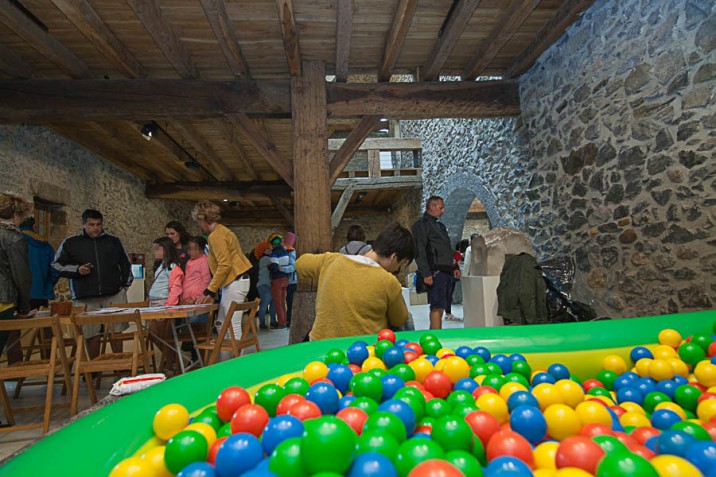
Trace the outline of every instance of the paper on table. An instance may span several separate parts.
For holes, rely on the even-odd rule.
[[[86,312],[86,314],[109,314],[114,313],[125,312],[129,310],[130,309],[124,308],[102,308],[102,309]]]

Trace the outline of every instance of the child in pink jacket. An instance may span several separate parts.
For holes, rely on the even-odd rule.
[[[170,274],[170,293],[166,304],[170,306],[180,304],[193,304],[200,300],[204,297],[203,292],[211,281],[211,277],[206,254],[203,252],[207,241],[202,237],[199,236],[190,238],[188,245],[188,249],[189,259],[184,267],[176,267],[180,272]]]

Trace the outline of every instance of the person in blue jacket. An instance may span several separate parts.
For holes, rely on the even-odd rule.
[[[20,228],[28,243],[28,255],[32,277],[32,285],[30,295],[30,308],[35,309],[49,306],[49,301],[55,298],[54,291],[54,287],[59,278],[59,272],[51,266],[55,256],[55,252],[52,246],[42,237],[34,231],[35,221],[34,217],[29,217],[21,224]]]

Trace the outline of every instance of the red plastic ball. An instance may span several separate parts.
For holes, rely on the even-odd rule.
[[[592,474],[596,473],[597,466],[600,460],[605,456],[605,452],[598,444],[587,437],[583,436],[571,436],[563,440],[558,447],[555,458],[556,468],[576,467],[586,471]]]
[[[430,400],[435,398],[435,396],[431,393],[425,390],[421,390],[422,395],[423,393],[423,397],[424,397],[426,402],[430,401]]]
[[[219,449],[224,442],[229,438],[225,436],[217,439],[211,446],[208,453],[207,462],[211,464],[211,465],[215,465],[215,459]]]
[[[408,477],[464,477],[464,474],[452,464],[444,460],[434,459],[430,459],[422,462],[413,468],[408,475]]]
[[[639,445],[639,442],[632,436],[623,432],[614,432],[613,435],[622,443],[627,447],[632,446]]]
[[[227,388],[221,392],[216,401],[216,409],[218,417],[225,422],[229,422],[236,411],[238,409],[244,405],[251,403],[251,399],[249,394],[243,387],[233,386]]]
[[[360,436],[362,433],[363,427],[369,415],[361,409],[353,407],[347,407],[337,412],[335,416],[347,423],[356,434]]]
[[[406,364],[407,364],[419,358],[419,355],[414,351],[410,351],[406,350],[405,352],[404,350],[404,360]]]
[[[709,434],[710,435],[712,440],[716,441],[716,422],[707,422],[702,425],[702,426]]]
[[[410,380],[405,383],[407,387],[413,387],[421,391],[425,391],[425,387],[419,382],[414,380]]]
[[[633,445],[627,447],[632,453],[649,460],[655,456],[655,453],[646,447],[642,445]]]
[[[490,386],[480,386],[472,392],[472,396],[476,399],[481,396],[489,393],[498,394],[496,390]]]
[[[585,400],[587,402],[595,402],[605,407],[609,407],[603,400],[592,398],[590,398]]]
[[[448,396],[452,389],[453,385],[448,376],[438,371],[431,371],[425,378],[423,384],[426,390],[438,398],[444,398]]]
[[[332,386],[334,386],[334,383],[329,379],[325,377],[321,378],[318,378],[310,382],[310,384],[311,386],[317,383],[326,383]]]
[[[303,421],[320,417],[322,415],[319,407],[314,403],[310,401],[304,401],[296,404],[290,408],[287,414],[294,416],[300,420]]]
[[[358,374],[358,373],[362,372],[362,368],[360,366],[353,364],[349,364],[348,366],[354,375]]]
[[[585,393],[589,391],[589,390],[593,388],[598,387],[604,388],[604,385],[599,381],[595,379],[587,379],[589,380],[585,380],[582,384],[583,390],[584,388]]]
[[[521,460],[529,466],[533,468],[534,458],[532,448],[528,440],[519,434],[513,431],[499,431],[492,436],[488,442],[486,452],[488,462],[500,456],[510,456],[515,457]]]
[[[424,426],[417,427],[414,433],[415,434],[426,434],[431,435],[432,431],[432,426],[428,425],[422,425]]]
[[[232,434],[243,432],[249,433],[257,437],[261,435],[264,428],[269,420],[268,412],[262,407],[256,404],[246,404],[237,410],[231,419],[231,428]]]
[[[716,399],[716,393],[706,392],[704,392],[699,396],[697,400],[697,404],[700,403],[705,400],[710,399]]]
[[[469,424],[475,436],[479,438],[485,448],[491,437],[499,431],[500,427],[499,423],[496,418],[487,412],[478,410],[470,413],[465,417],[465,421]]]
[[[610,409],[615,413],[617,417],[621,417],[623,414],[627,412],[625,409],[620,406],[615,405],[613,406],[609,406],[609,410]]]
[[[645,427],[638,427],[632,431],[631,436],[636,440],[638,444],[643,445],[646,441],[652,437],[657,436],[662,432],[653,427],[643,426]]]
[[[716,355],[716,341],[714,341],[710,343],[707,350],[707,355],[710,357]]]
[[[277,406],[276,415],[282,415],[287,414],[290,408],[297,403],[302,402],[306,400],[304,396],[297,394],[293,393],[285,396],[280,400]]]
[[[385,340],[387,340],[394,344],[395,344],[396,340],[396,336],[394,332],[392,330],[388,329],[383,329],[378,333],[377,338],[378,341]]]
[[[423,350],[420,344],[413,342],[409,342],[409,343],[405,345],[405,348],[413,350],[419,356],[423,354]]]
[[[604,424],[598,423],[590,423],[584,426],[583,426],[578,435],[584,436],[590,438],[595,437],[601,435],[612,435],[612,431],[610,427]]]

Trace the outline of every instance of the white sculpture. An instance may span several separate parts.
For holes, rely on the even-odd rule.
[[[472,238],[471,245],[466,251],[464,275],[471,276],[499,276],[501,272],[507,257],[524,253],[535,256],[534,246],[526,234],[516,229],[508,227],[496,227],[482,235]]]

